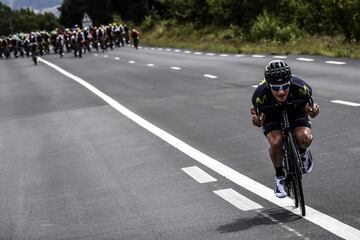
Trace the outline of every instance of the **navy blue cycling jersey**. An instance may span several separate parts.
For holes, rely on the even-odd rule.
[[[307,100],[312,96],[312,90],[310,86],[304,81],[297,77],[292,76],[290,80],[289,94],[287,100],[289,102],[302,99]],[[305,103],[303,104],[297,104],[292,106],[288,108],[289,121],[291,128],[302,127],[306,127],[311,128],[311,123],[305,110]],[[252,100],[253,106],[258,107],[269,105],[276,103],[276,99],[272,94],[270,89],[267,83],[263,80],[256,89],[253,95]],[[263,127],[263,132],[266,136],[270,132],[276,130],[281,130],[281,109],[269,109],[264,111],[266,117],[262,127]]]
[[[287,100],[288,101],[303,99],[307,100],[308,99],[312,96],[312,89],[309,84],[308,84],[303,80],[297,77],[293,76],[292,76],[290,80],[289,94]],[[265,80],[264,80],[260,82],[260,83],[253,94],[252,99],[252,104],[256,107],[269,105],[275,103],[276,101],[275,97],[272,95],[271,90]]]

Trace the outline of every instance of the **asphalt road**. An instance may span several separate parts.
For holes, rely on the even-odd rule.
[[[311,148],[315,163],[312,173],[304,176],[303,180],[308,216],[302,219],[290,205],[291,199],[279,200],[273,195],[274,171],[268,156],[268,145],[260,130],[251,124],[249,113],[251,95],[263,74],[263,67],[271,60],[283,56],[255,55],[225,55],[196,52],[177,49],[143,48],[138,50],[128,47],[102,53],[85,55],[81,60],[69,54],[62,58],[56,55],[45,56],[37,67],[28,59],[0,60],[0,239],[208,239],[360,239],[360,215],[359,204],[360,103],[359,60],[335,59],[313,56],[287,56],[286,61],[292,68],[294,74],[306,80],[313,88],[314,100],[321,105],[321,114],[313,120],[314,141]]]

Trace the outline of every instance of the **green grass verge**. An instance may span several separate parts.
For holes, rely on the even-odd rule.
[[[343,57],[360,58],[360,43],[348,43],[340,36],[331,37],[327,36],[305,36],[300,39],[293,39],[286,43],[282,43],[271,41],[253,41],[245,40],[240,30],[232,27],[221,30],[217,27],[208,27],[200,29],[196,29],[190,24],[182,26],[175,26],[172,23],[163,22],[151,28],[146,27],[142,29],[141,39],[142,43],[151,46],[156,46],[180,48],[203,51],[227,53],[238,53],[251,54],[255,53],[283,55],[293,54],[320,55],[332,57]]]

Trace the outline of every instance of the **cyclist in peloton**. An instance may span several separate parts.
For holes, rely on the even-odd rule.
[[[253,124],[258,127],[262,127],[263,132],[270,145],[269,152],[275,171],[275,195],[280,198],[286,197],[287,193],[284,186],[285,182],[285,173],[282,166],[283,158],[283,151],[282,146],[283,142],[283,138],[281,130],[281,111],[277,110],[269,110],[268,112],[257,114],[256,107],[263,106],[275,103],[280,104],[302,99],[307,100],[311,98],[312,94],[312,88],[306,82],[299,78],[292,75],[290,67],[283,60],[275,60],[268,63],[264,71],[264,78],[257,87],[252,97],[253,106],[250,110]],[[310,173],[313,167],[313,163],[310,155],[308,149],[313,139],[311,128],[311,122],[308,116],[312,118],[316,117],[319,113],[320,109],[319,105],[315,103],[311,106],[306,103],[295,105],[288,110],[290,125],[295,134],[302,160],[304,164],[304,173]]]

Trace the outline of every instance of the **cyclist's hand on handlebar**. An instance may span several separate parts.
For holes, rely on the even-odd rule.
[[[316,117],[319,113],[320,109],[320,106],[316,103],[315,102],[312,106],[309,104],[306,105],[305,108],[306,113],[312,118]]]
[[[250,110],[253,125],[258,126],[256,127],[261,127],[263,124],[265,120],[265,114],[261,112],[259,116],[258,115],[254,107],[253,106]]]

